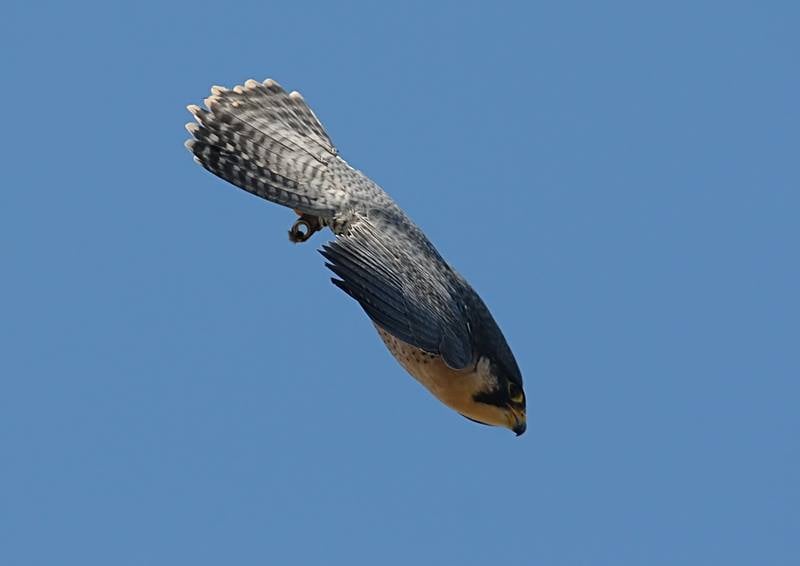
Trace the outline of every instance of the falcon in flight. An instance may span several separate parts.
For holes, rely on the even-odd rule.
[[[188,108],[197,122],[186,125],[192,137],[185,143],[195,160],[211,173],[259,197],[293,209],[298,217],[288,233],[291,242],[303,242],[327,226],[337,237],[319,250],[336,276],[331,281],[361,305],[388,349],[405,369],[443,403],[474,422],[508,428],[520,436],[526,429],[526,404],[521,373],[507,342],[483,301],[462,276],[449,265],[403,210],[375,183],[342,159],[319,121],[298,92],[287,93],[276,81],[269,79],[261,83],[251,80],[232,89],[213,86],[203,108],[192,104]]]

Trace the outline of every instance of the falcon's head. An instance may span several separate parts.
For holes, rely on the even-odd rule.
[[[470,402],[463,404],[457,409],[464,417],[479,423],[494,426],[502,426],[510,429],[519,436],[526,431],[526,400],[521,377],[517,368],[506,368],[485,356],[479,358],[474,371],[469,374],[468,380],[471,384]]]

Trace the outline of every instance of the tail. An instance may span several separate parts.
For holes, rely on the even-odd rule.
[[[212,87],[212,95],[204,101],[206,109],[193,105],[187,107],[198,123],[187,123],[187,129],[192,136],[185,144],[202,166],[219,177],[249,192],[268,200],[306,213],[325,217],[331,216],[340,205],[334,185],[335,178],[329,165],[338,161],[337,152],[323,127],[298,92],[287,93],[276,81],[269,79],[261,83],[251,80],[230,90],[222,87]]]

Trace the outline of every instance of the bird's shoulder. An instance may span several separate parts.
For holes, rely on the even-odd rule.
[[[461,368],[471,364],[474,358],[468,322],[464,309],[461,281],[424,234],[395,203],[388,206],[366,208],[355,212],[346,226],[334,241],[323,247],[322,254],[328,261],[328,267],[339,277],[332,282],[358,301],[373,321],[391,334],[407,343],[432,353],[440,353],[451,368]]]

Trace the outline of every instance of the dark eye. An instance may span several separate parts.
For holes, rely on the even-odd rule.
[[[522,403],[524,396],[522,388],[518,385],[512,382],[509,382],[508,387],[508,395],[510,400],[515,403]]]

